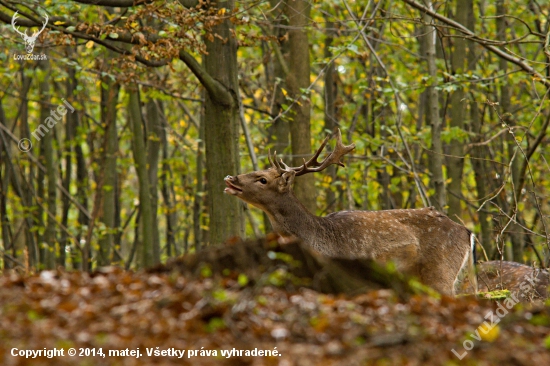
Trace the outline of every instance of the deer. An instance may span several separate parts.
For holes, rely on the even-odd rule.
[[[42,28],[38,31],[33,32],[32,36],[30,36],[25,32],[21,32],[16,25],[16,20],[18,17],[18,11],[13,15],[11,23],[13,28],[16,32],[22,36],[25,43],[25,48],[27,53],[32,53],[35,45],[35,43],[38,37],[42,32],[45,28],[47,24],[49,19],[47,14],[45,14],[45,21],[43,24]]]
[[[288,167],[281,158],[277,162],[277,153],[272,157],[268,151],[269,168],[235,176],[226,176],[224,180],[226,185],[224,193],[235,196],[243,201],[260,209],[266,213],[275,232],[284,238],[297,238],[312,249],[326,256],[352,259],[357,258],[368,258],[382,262],[393,261],[397,270],[417,277],[422,282],[443,294],[453,296],[459,276],[468,262],[468,273],[472,284],[476,282],[474,263],[475,239],[474,234],[464,226],[455,222],[432,207],[417,209],[398,209],[374,211],[339,211],[320,217],[309,212],[293,193],[292,186],[295,178],[306,174],[320,172],[333,164],[344,167],[341,158],[355,148],[355,144],[343,145],[340,129],[336,131],[336,147],[321,161],[317,161],[330,138],[329,134],[324,140],[313,156],[298,167]]]
[[[536,300],[544,300],[549,297],[550,273],[546,270],[515,262],[500,260],[482,262],[477,265],[478,279],[478,292],[486,292],[498,290],[508,290],[513,293],[516,293],[520,301],[529,302]],[[474,290],[467,279],[461,285],[461,292],[465,294],[471,294]]]

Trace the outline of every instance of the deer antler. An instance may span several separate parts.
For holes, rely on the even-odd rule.
[[[268,159],[272,167],[272,168],[276,169],[279,174],[281,175],[286,172],[289,171],[279,166],[281,165],[277,162],[277,158],[276,151],[274,153],[273,159],[269,150],[268,152]],[[281,163],[286,166],[282,161],[281,159],[278,160],[281,160]]]
[[[26,31],[24,33],[18,30],[18,26],[16,26],[16,20],[18,17],[18,11],[16,11],[12,18],[12,22],[11,23],[14,30],[26,39],[27,38],[37,38],[38,35],[44,30],[47,25],[49,18],[47,14],[44,15],[45,19],[45,21],[43,24],[43,26],[39,31],[33,32],[32,36],[29,37]]]
[[[42,25],[42,29],[41,29],[38,31],[33,33],[32,36],[34,37],[38,37],[38,35],[45,29],[48,24],[48,19],[49,21],[48,14],[45,14],[44,17],[46,20]]]
[[[26,34],[26,30],[25,33],[24,33],[18,30],[18,26],[16,26],[16,20],[18,17],[18,12],[16,11],[17,12],[13,15],[11,24],[12,24],[13,29],[19,34],[24,37],[28,37],[27,32]]]
[[[268,158],[273,168],[277,170],[279,174],[290,171],[295,171],[297,176],[303,175],[309,173],[322,171],[330,165],[335,164],[343,167],[344,165],[340,160],[342,156],[344,156],[355,148],[355,144],[343,145],[340,129],[337,129],[337,140],[335,148],[325,159],[319,162],[317,160],[320,154],[326,145],[330,138],[330,135],[326,137],[312,158],[306,162],[304,158],[304,164],[299,167],[289,167],[279,158],[280,163],[277,161],[276,152],[275,152],[273,161],[269,152]],[[280,164],[284,166],[282,168]]]

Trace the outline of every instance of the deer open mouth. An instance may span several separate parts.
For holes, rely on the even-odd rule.
[[[225,193],[233,195],[237,195],[240,193],[242,193],[242,189],[232,184],[229,180],[225,179],[225,184],[228,186],[224,190]]]

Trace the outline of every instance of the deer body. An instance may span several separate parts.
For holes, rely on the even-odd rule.
[[[424,283],[445,294],[454,294],[454,286],[460,271],[470,257],[473,244],[473,236],[467,228],[454,222],[433,208],[374,211],[340,211],[321,217],[311,214],[298,200],[294,195],[291,187],[295,176],[314,171],[320,171],[330,164],[339,163],[340,156],[352,150],[354,146],[342,146],[339,133],[337,146],[331,155],[322,162],[317,162],[317,158],[328,140],[328,137],[312,159],[299,168],[291,168],[282,163],[284,168],[272,161],[272,168],[234,177],[228,176],[225,180],[227,187],[225,191],[263,210],[268,216],[275,231],[283,236],[299,238],[307,245],[327,256],[349,258],[369,258],[381,261],[393,260],[400,271],[419,277]]]
[[[549,298],[550,290],[550,273],[546,270],[529,266],[515,262],[495,260],[478,264],[479,278],[479,283],[478,290],[482,292],[486,292],[498,290],[509,290],[517,298],[521,301],[527,302],[540,299],[544,300]],[[468,280],[463,282],[462,287],[462,293],[472,293],[473,289]]]

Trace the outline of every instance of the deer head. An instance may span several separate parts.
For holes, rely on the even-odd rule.
[[[28,53],[32,53],[35,45],[35,43],[38,37],[45,28],[47,24],[49,19],[46,13],[45,17],[45,21],[42,27],[39,31],[35,31],[31,36],[27,35],[26,30],[24,33],[20,31],[16,25],[16,20],[18,17],[18,11],[13,15],[11,24],[13,28],[16,32],[22,36],[25,43],[25,48]]]
[[[234,195],[246,202],[266,211],[270,204],[276,200],[280,200],[282,196],[290,194],[292,190],[292,185],[294,178],[308,173],[319,172],[325,169],[332,164],[343,166],[345,165],[340,161],[343,156],[354,149],[356,145],[352,144],[347,146],[343,145],[341,133],[338,128],[337,135],[337,140],[335,148],[325,159],[320,162],[318,160],[319,156],[330,139],[330,135],[326,137],[321,145],[312,158],[307,161],[304,160],[304,164],[298,167],[288,167],[280,158],[277,162],[277,156],[275,151],[273,158],[269,152],[268,157],[271,167],[268,169],[240,175],[235,177],[228,175],[225,179],[226,186],[225,193]]]

